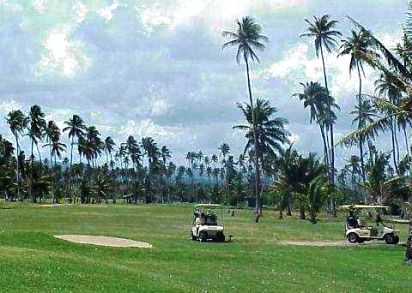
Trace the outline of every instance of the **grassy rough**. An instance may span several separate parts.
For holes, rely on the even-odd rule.
[[[412,281],[411,268],[403,265],[404,247],[376,246],[348,247],[297,247],[277,246],[277,240],[337,240],[343,238],[343,218],[330,222],[321,217],[319,225],[315,225],[289,217],[279,221],[273,212],[267,213],[260,224],[255,224],[249,211],[239,211],[235,217],[225,217],[227,234],[234,234],[233,243],[200,243],[187,240],[192,217],[192,207],[186,206],[146,205],[142,206],[112,205],[44,207],[20,204],[0,208],[0,284],[1,292],[211,292],[348,292],[352,291],[371,292],[410,292]],[[150,250],[141,250],[133,248],[112,248],[70,243],[54,238],[54,234],[87,234],[123,237],[148,242],[155,247]]]

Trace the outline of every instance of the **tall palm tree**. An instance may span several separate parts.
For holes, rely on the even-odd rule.
[[[351,111],[350,114],[354,115],[354,117],[352,121],[352,124],[356,124],[360,128],[362,128],[369,124],[373,123],[379,116],[375,113],[377,113],[377,109],[376,108],[370,100],[362,100],[361,104],[355,106],[355,110]],[[369,149],[369,160],[371,160],[373,156],[371,148],[371,141],[370,141],[372,137],[371,135],[365,135],[364,138],[368,143]]]
[[[255,20],[251,17],[248,16],[241,19],[242,21],[237,20],[237,31],[235,32],[224,31],[222,36],[231,38],[231,40],[225,43],[222,47],[222,49],[231,46],[237,47],[236,60],[239,64],[243,58],[245,64],[249,98],[249,103],[252,110],[254,106],[252,93],[249,68],[249,61],[254,61],[259,62],[259,59],[254,50],[264,51],[265,47],[263,42],[268,42],[268,38],[261,34],[261,26],[255,22]],[[256,178],[255,187],[256,211],[260,210],[259,196],[260,180],[260,172],[258,160],[259,153],[255,152],[255,166]],[[256,126],[256,120],[252,111],[251,115],[252,115],[251,119],[252,125],[253,141],[255,145],[255,150],[258,150],[257,143],[258,145]],[[256,221],[258,221],[260,217],[256,217]]]
[[[330,93],[328,86],[328,83],[325,62],[324,55],[324,47],[329,54],[336,47],[337,43],[336,38],[340,37],[341,33],[334,29],[337,23],[337,20],[329,20],[330,16],[328,15],[324,15],[320,18],[314,17],[314,21],[312,22],[306,18],[305,21],[308,24],[307,33],[302,34],[301,36],[310,37],[314,39],[315,48],[316,54],[319,58],[319,53],[320,53],[322,64],[324,80],[324,84],[326,91],[326,93],[329,97]],[[334,183],[335,171],[334,138],[333,123],[330,127],[330,142],[331,146],[330,153],[331,179]],[[329,105],[330,112],[332,105]]]
[[[29,191],[29,195],[33,203],[37,200],[33,194],[33,173],[34,165],[33,167],[34,159],[34,145],[37,148],[40,162],[41,162],[40,152],[38,146],[38,142],[42,139],[43,133],[46,123],[44,117],[45,116],[41,109],[41,107],[37,105],[33,105],[30,109],[29,115],[28,134],[31,140],[31,159],[30,178]]]
[[[356,32],[352,30],[351,32],[351,36],[344,41],[341,46],[339,56],[350,55],[350,59],[349,70],[350,74],[355,68],[357,70],[359,82],[358,99],[358,107],[361,108],[362,100],[362,72],[364,76],[363,66],[364,60],[364,55],[371,55],[376,56],[376,53],[372,50],[370,48],[372,44],[369,37],[364,30],[360,30]],[[365,169],[363,147],[365,137],[361,137],[359,141],[359,150],[361,162],[362,178],[363,182],[367,181],[366,180]],[[358,129],[360,129],[362,125],[358,125]]]
[[[73,115],[72,118],[67,121],[63,123],[68,126],[64,128],[63,127],[63,132],[68,132],[68,136],[71,140],[70,161],[70,168],[72,167],[73,157],[73,148],[75,143],[74,141],[77,137],[77,140],[84,135],[84,131],[86,127],[83,120],[80,116],[76,115]]]
[[[163,164],[166,165],[167,161],[167,160],[171,158],[171,152],[168,148],[167,146],[162,146],[161,151],[160,149],[162,160],[163,160]]]
[[[19,138],[22,133],[27,126],[28,122],[29,122],[28,119],[21,110],[15,110],[10,112],[9,112],[7,116],[7,122],[12,133],[15,139],[16,145],[16,173],[17,195],[19,199],[20,197],[20,174],[19,165],[20,165],[19,161],[20,149]]]
[[[308,82],[304,84],[300,83],[303,87],[303,92],[294,94],[296,96],[303,102],[305,108],[310,108],[310,123],[316,121],[319,127],[323,143],[324,153],[324,161],[326,165],[329,165],[329,149],[334,147],[328,144],[327,134],[328,121],[332,120],[333,121],[336,116],[334,112],[333,113],[333,108],[338,108],[334,101],[328,94],[327,90],[323,87],[317,82]],[[330,118],[326,116],[331,116]]]
[[[277,113],[277,108],[270,106],[268,101],[257,99],[255,107],[253,111],[249,105],[238,104],[238,108],[241,110],[248,123],[247,125],[237,125],[232,128],[242,130],[246,132],[247,143],[245,147],[244,153],[251,151],[259,154],[258,160],[262,163],[265,155],[271,155],[272,157],[276,157],[276,153],[282,151],[284,145],[289,143],[288,137],[289,133],[285,127],[288,122],[286,119],[279,117],[274,117]],[[252,120],[252,111],[256,120],[257,145],[254,145],[254,140]],[[257,146],[257,152],[255,148]]]
[[[382,74],[379,79],[375,81],[375,90],[381,97],[385,98],[387,97],[390,103],[399,104],[402,95],[401,91],[398,86],[393,83],[387,75]],[[391,109],[388,109],[387,113],[390,117],[390,127],[389,127],[391,135],[392,149],[392,155],[395,169],[398,171],[397,162],[397,158],[399,157],[399,153],[396,151],[400,148],[397,145],[397,136],[396,123],[396,119],[392,116],[393,112]],[[402,124],[403,120],[401,117]],[[406,141],[407,143],[407,136]]]
[[[44,130],[44,135],[46,138],[47,145],[44,146],[50,146],[50,168],[52,165],[52,152],[53,142],[61,140],[60,139],[60,130],[57,125],[54,121],[50,120],[47,124]]]
[[[104,143],[104,148],[106,155],[106,164],[108,164],[108,159],[110,155],[110,161],[112,161],[112,154],[116,145],[116,144],[113,139],[109,136],[105,138]]]

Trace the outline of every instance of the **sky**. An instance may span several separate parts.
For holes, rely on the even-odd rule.
[[[21,109],[27,113],[32,104],[41,104],[47,119],[54,119],[59,126],[74,114],[80,115],[88,125],[96,125],[103,137],[111,135],[117,143],[125,141],[129,134],[140,140],[142,136],[152,136],[160,146],[166,145],[173,151],[173,160],[183,163],[186,152],[202,150],[203,154],[215,154],[220,143],[227,142],[235,154],[242,152],[245,142],[244,134],[231,127],[242,122],[243,118],[235,103],[248,101],[244,65],[235,62],[235,49],[220,49],[225,40],[220,33],[224,30],[236,31],[236,19],[249,15],[254,17],[270,40],[265,51],[260,54],[261,64],[251,64],[253,93],[255,97],[269,100],[278,110],[278,115],[289,119],[288,129],[295,146],[301,152],[317,151],[321,155],[322,149],[318,126],[309,123],[309,113],[293,94],[301,91],[301,82],[322,81],[321,61],[316,57],[312,40],[299,37],[306,29],[305,19],[326,14],[339,21],[338,28],[346,37],[353,27],[347,16],[351,16],[372,31],[390,48],[399,40],[407,6],[406,0],[140,0],[87,1],[57,0],[0,0],[0,116],[5,117],[10,110]],[[325,57],[331,91],[341,108],[336,127],[337,140],[352,129],[350,112],[354,106],[358,83],[356,75],[349,75],[349,58],[336,58],[336,52]],[[366,67],[365,93],[373,94],[376,74]],[[0,133],[11,139],[11,134],[3,117],[0,121]],[[355,150],[338,148],[337,153],[341,160]],[[388,139],[382,139],[377,142],[385,149]]]

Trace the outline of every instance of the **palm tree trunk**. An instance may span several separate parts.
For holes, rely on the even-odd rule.
[[[258,146],[256,128],[256,123],[254,115],[254,107],[252,94],[248,60],[245,54],[244,59],[246,66],[246,71],[248,88],[250,107],[251,107],[252,125],[252,129],[254,141],[254,146],[255,168],[255,203],[255,207],[256,213],[255,222],[258,224],[261,213],[261,206],[259,200],[260,177],[259,160]]]
[[[334,188],[335,172],[335,161],[334,140],[334,126],[332,122],[330,126],[330,157],[328,163],[328,167],[330,162],[329,178],[329,182],[332,186],[332,188]],[[325,88],[328,96],[330,95],[328,85],[327,78],[326,69],[323,51],[323,46],[321,43],[320,47],[322,63],[324,79]],[[334,205],[332,197],[329,196],[329,200],[330,210],[332,213],[334,210]],[[330,114],[331,112],[331,107],[330,103],[328,103],[328,108]]]
[[[361,164],[361,171],[363,183],[367,182],[366,181],[365,168],[364,164],[363,147],[363,138],[362,136],[359,142],[359,148]],[[362,105],[362,78],[360,69],[360,65],[358,62],[357,67],[358,74],[359,80],[359,86],[358,99],[358,103],[359,111],[361,111]],[[360,121],[357,128],[359,129],[361,128]],[[365,198],[365,204],[366,202],[366,196]],[[359,117],[360,115],[362,113],[359,113]]]
[[[394,135],[396,150],[396,158],[398,164],[400,160],[400,154],[399,145],[397,132],[396,125],[394,127]]]
[[[324,161],[325,165],[329,165],[328,151],[328,147],[327,145],[325,132],[323,127],[319,122],[319,126],[322,138],[324,150]]]
[[[408,138],[406,127],[403,127],[403,131],[405,143],[405,146],[407,150],[408,159],[409,161],[410,156],[410,152]]]
[[[70,169],[72,166],[73,154],[74,138],[72,135],[71,141],[71,145],[70,158]]]
[[[33,188],[33,171],[34,153],[34,141],[32,138],[31,149],[31,159],[30,157],[31,162],[30,179],[29,190],[29,194],[30,200],[34,203],[36,202],[35,197],[33,197],[32,186]]]
[[[19,183],[20,179],[19,172],[20,174],[19,165],[19,158],[20,148],[18,140],[18,137],[16,133],[15,137],[16,145],[16,174],[17,192],[17,198],[20,199],[20,188]]]
[[[398,175],[399,173],[396,157],[396,150],[395,141],[394,126],[393,119],[391,116],[391,125],[390,130],[391,134],[392,152],[392,156],[395,169],[397,173]]]

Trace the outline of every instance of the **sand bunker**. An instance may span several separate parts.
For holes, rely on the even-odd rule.
[[[87,244],[112,247],[127,247],[148,248],[152,248],[151,244],[144,242],[136,241],[128,239],[113,237],[102,236],[82,235],[55,235],[56,238],[76,243]]]

